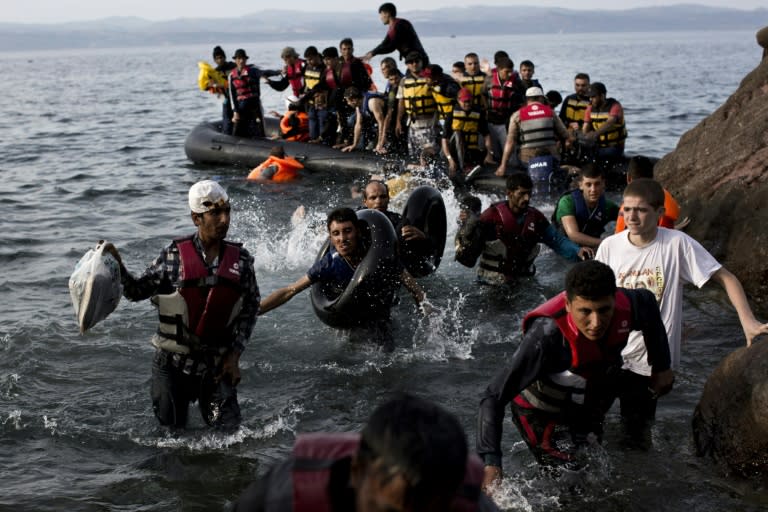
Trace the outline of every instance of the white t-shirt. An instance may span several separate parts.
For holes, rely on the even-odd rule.
[[[645,288],[654,293],[659,304],[662,319],[668,335],[672,368],[676,368],[680,363],[682,320],[682,293],[684,283],[691,283],[701,288],[722,265],[695,240],[683,232],[659,227],[657,236],[651,244],[641,248],[630,243],[628,230],[611,236],[602,241],[594,258],[611,267],[616,275],[617,286],[631,289]],[[622,354],[625,368],[642,375],[652,375],[642,334],[633,331]]]

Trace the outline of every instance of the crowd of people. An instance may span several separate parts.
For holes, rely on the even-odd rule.
[[[565,98],[559,117],[533,77],[534,64],[524,61],[517,73],[508,56],[499,53],[489,74],[482,73],[477,55],[469,53],[450,76],[429,60],[411,24],[397,17],[394,4],[383,4],[378,13],[389,29],[383,43],[357,60],[350,39],[322,54],[308,50],[303,61],[291,47],[284,50],[285,69],[266,72],[247,65],[247,53],[238,49],[229,74],[229,101],[224,104],[224,125],[256,136],[263,135],[258,85],[262,78],[281,76],[273,87],[291,87],[311,140],[353,151],[370,144],[380,152],[395,151],[394,141],[407,135],[408,146],[421,156],[437,142],[434,129],[441,126],[442,148],[452,173],[463,171],[471,159],[498,160],[500,174],[506,174],[506,198],[482,210],[478,197],[462,196],[455,257],[463,266],[477,267],[481,283],[504,286],[534,274],[539,245],[543,243],[573,263],[565,277],[563,291],[525,314],[519,346],[486,388],[479,403],[475,455],[470,452],[462,426],[451,413],[427,401],[405,394],[377,407],[361,433],[299,435],[291,455],[243,492],[235,510],[497,510],[487,495],[502,477],[502,438],[505,410],[509,406],[514,425],[537,460],[544,465],[578,465],[584,448],[602,442],[605,415],[618,398],[621,417],[631,431],[642,435],[655,417],[658,398],[671,390],[681,354],[682,287],[686,282],[701,287],[711,280],[721,285],[740,318],[747,346],[768,327],[754,316],[739,280],[719,263],[698,242],[680,230],[679,206],[653,177],[653,162],[640,156],[631,160],[621,206],[605,198],[605,172],[595,164],[582,167],[577,186],[560,197],[551,220],[530,204],[534,185],[528,172],[507,173],[506,160],[557,157],[582,133],[610,157],[622,149],[626,133],[619,103],[607,97],[605,86],[580,73],[575,79],[575,93]],[[138,278],[127,270],[116,247],[106,246],[120,264],[125,297],[135,301],[151,298],[159,312],[150,393],[155,414],[162,426],[185,428],[189,404],[197,401],[206,423],[217,428],[236,429],[242,419],[237,397],[240,358],[259,315],[278,307],[309,286],[320,285],[331,295],[345,291],[372,246],[365,241],[359,213],[349,208],[334,208],[327,216],[328,251],[302,277],[261,299],[251,254],[241,245],[227,240],[231,211],[229,196],[220,183],[206,179],[190,187],[188,201],[194,234],[174,239]],[[426,234],[390,210],[387,183],[373,179],[365,186],[361,207],[389,226],[397,258],[410,248],[430,243]],[[403,283],[425,315],[430,313],[423,289],[400,262],[393,263],[389,293],[368,308],[378,315],[363,327],[386,333],[395,291]],[[375,93],[364,60],[395,49],[406,60],[407,72],[401,76],[393,59],[381,62],[390,86],[382,98]],[[334,117],[341,120],[350,112],[358,119],[340,130],[341,141],[325,129]],[[280,172],[275,163],[286,157],[277,149],[258,175]],[[359,119],[368,115],[379,122],[379,129],[371,133]],[[229,66],[223,53],[216,51],[218,65]],[[565,141],[560,149],[555,144],[555,134]]]
[[[241,48],[234,53],[234,63],[227,62],[220,47],[213,49],[218,71],[229,79],[226,89],[211,83],[211,89],[224,95],[222,130],[228,134],[264,137],[260,94],[261,81],[278,91],[291,90],[280,126],[280,138],[328,145],[346,152],[367,150],[428,163],[439,161],[453,178],[459,178],[482,165],[494,167],[498,176],[545,158],[551,168],[559,162],[581,163],[592,159],[605,169],[622,158],[627,135],[621,103],[608,96],[604,83],[591,83],[587,73],[578,73],[574,79],[574,93],[564,98],[555,90],[546,93],[534,75],[536,65],[530,60],[521,61],[517,70],[507,51],[496,51],[491,65],[472,51],[451,66],[450,74],[429,58],[411,22],[398,17],[395,5],[386,2],[379,7],[379,16],[388,29],[383,42],[360,58],[355,56],[352,38],[341,39],[339,46],[322,49],[309,45],[300,56],[294,47],[285,47],[280,54],[284,64],[280,70],[263,70],[247,63],[247,53]],[[397,50],[406,69],[400,69],[395,58],[387,56],[380,61],[380,71],[387,85],[379,91],[372,79],[371,58]],[[563,102],[558,115],[555,110]]]

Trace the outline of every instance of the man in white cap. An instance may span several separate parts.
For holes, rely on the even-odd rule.
[[[527,166],[529,160],[534,157],[549,155],[558,159],[559,153],[557,143],[559,139],[565,141],[567,145],[573,142],[573,135],[568,133],[563,123],[548,104],[543,90],[539,87],[529,87],[526,92],[526,104],[513,114],[510,119],[503,155],[499,166],[496,172],[496,176],[504,176],[506,172],[507,162],[518,146],[519,148],[519,160]]]
[[[127,271],[116,248],[110,244],[106,247],[120,263],[124,296],[133,302],[150,298],[158,308],[160,325],[151,342],[156,348],[152,370],[151,395],[155,414],[162,425],[178,428],[186,426],[189,403],[197,400],[204,420],[213,427],[236,428],[241,418],[236,389],[240,380],[239,359],[254,327],[261,299],[255,276],[253,257],[239,244],[225,240],[230,224],[230,203],[226,191],[215,181],[205,180],[193,185],[188,192],[192,220],[197,229],[194,234],[173,240],[138,279]]]

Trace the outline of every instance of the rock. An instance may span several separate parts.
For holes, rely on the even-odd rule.
[[[682,136],[675,150],[660,160],[655,169],[656,176],[675,196],[683,206],[683,216],[690,215],[692,220],[686,231],[700,242],[733,273],[741,280],[750,299],[762,311],[768,304],[768,59],[763,59],[757,67],[743,79],[737,91],[716,111]],[[761,45],[768,46],[768,26],[756,34]]]
[[[714,371],[707,381],[699,403],[695,410],[692,423],[696,448],[699,455],[710,455],[734,472],[744,476],[763,475],[768,474],[768,341],[759,341],[751,347],[743,347],[728,355]]]

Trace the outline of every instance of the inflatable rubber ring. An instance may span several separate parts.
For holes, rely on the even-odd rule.
[[[428,186],[420,186],[411,193],[404,208],[402,226],[411,225],[423,231],[427,237],[428,243],[422,240],[408,241],[402,242],[401,253],[401,259],[404,265],[411,275],[415,277],[424,277],[435,272],[439,266],[444,252],[447,234],[447,218],[445,206],[441,193],[435,188]]]
[[[393,225],[385,215],[376,210],[364,209],[357,212],[361,240],[368,248],[363,259],[356,269],[351,281],[340,295],[331,298],[325,291],[322,283],[314,283],[311,288],[310,299],[316,316],[323,322],[332,327],[345,328],[368,324],[387,317],[400,283],[401,266],[397,253],[397,238]],[[326,241],[317,256],[318,261],[330,248],[330,242]]]

